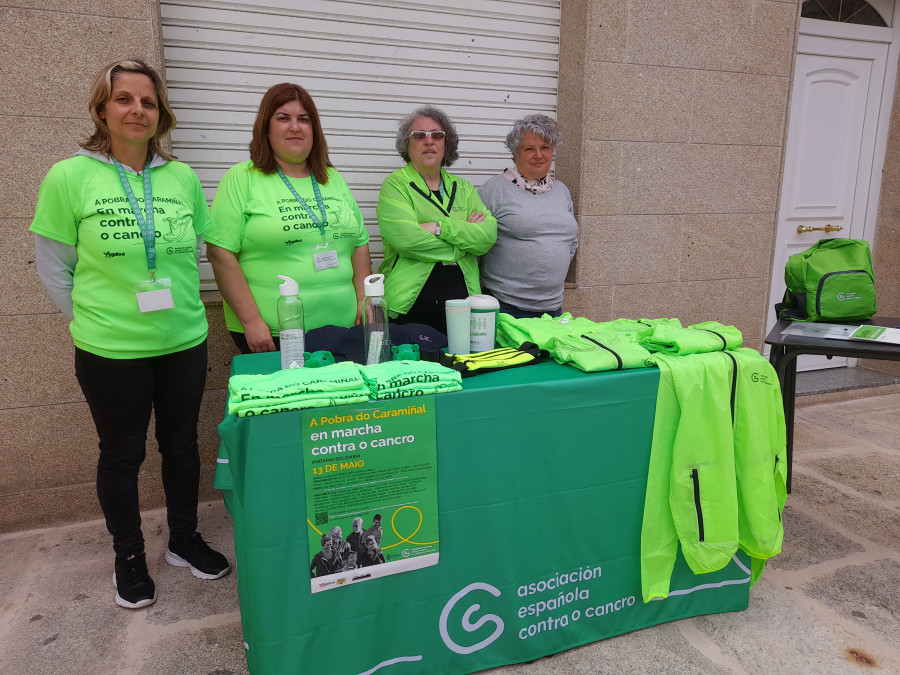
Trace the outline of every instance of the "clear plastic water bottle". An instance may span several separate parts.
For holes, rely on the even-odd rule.
[[[364,281],[365,300],[363,308],[364,340],[366,359],[366,366],[392,360],[389,335],[389,316],[387,303],[384,294],[384,274],[375,274],[367,277]]]
[[[281,369],[299,368],[304,366],[305,337],[303,304],[299,294],[299,284],[291,278],[283,275],[276,276],[284,282],[279,287],[280,294],[277,304],[278,327],[280,343]]]

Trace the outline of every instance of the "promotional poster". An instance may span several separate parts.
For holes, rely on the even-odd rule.
[[[439,553],[437,507],[437,464],[434,396],[304,411],[302,420],[303,436],[302,442],[309,534],[311,591],[315,593],[437,564]]]

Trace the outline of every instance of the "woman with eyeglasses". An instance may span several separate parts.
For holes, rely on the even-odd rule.
[[[497,222],[484,205],[472,183],[443,170],[458,158],[458,135],[450,119],[443,111],[430,106],[416,109],[401,122],[396,139],[396,148],[407,165],[384,180],[379,196],[377,215],[383,239],[385,259],[379,271],[386,275],[385,288],[387,302],[394,322],[426,324],[447,333],[444,301],[481,293],[477,257],[489,250],[496,241]]]
[[[206,231],[207,253],[224,300],[225,321],[236,345],[244,353],[278,350],[276,305],[279,294],[277,274],[286,275],[299,282],[307,330],[329,325],[348,327],[360,323],[360,303],[364,296],[363,281],[371,272],[368,235],[358,206],[341,174],[332,166],[317,109],[309,93],[297,84],[285,83],[272,86],[263,97],[253,128],[249,160],[227,170],[219,185],[212,206],[213,225]]]

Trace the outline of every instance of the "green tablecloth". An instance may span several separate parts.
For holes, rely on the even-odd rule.
[[[679,556],[668,599],[642,604],[639,573],[640,533],[658,378],[656,368],[588,374],[552,362],[468,378],[462,392],[436,396],[440,545],[440,563],[435,566],[313,595],[309,586],[309,553],[298,412],[243,419],[228,416],[219,427],[222,443],[215,486],[223,489],[234,523],[240,602],[249,668],[254,675],[273,673],[467,673],[499,665],[530,660],[596,640],[687,616],[745,609],[749,599],[749,560],[742,554],[720,572],[695,577]],[[233,373],[268,372],[278,367],[276,354],[236,356]]]

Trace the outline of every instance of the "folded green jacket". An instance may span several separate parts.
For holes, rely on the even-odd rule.
[[[641,339],[639,343],[651,352],[659,352],[672,355],[684,355],[736,349],[742,345],[742,336],[739,330],[733,326],[726,326],[718,322],[711,321],[701,323],[685,328],[664,324],[657,325],[652,335]]]
[[[572,365],[586,372],[617,370],[646,367],[653,364],[651,353],[635,342],[629,332],[604,332],[596,331],[579,336],[573,335],[560,337],[555,340],[553,350],[558,363]]]

